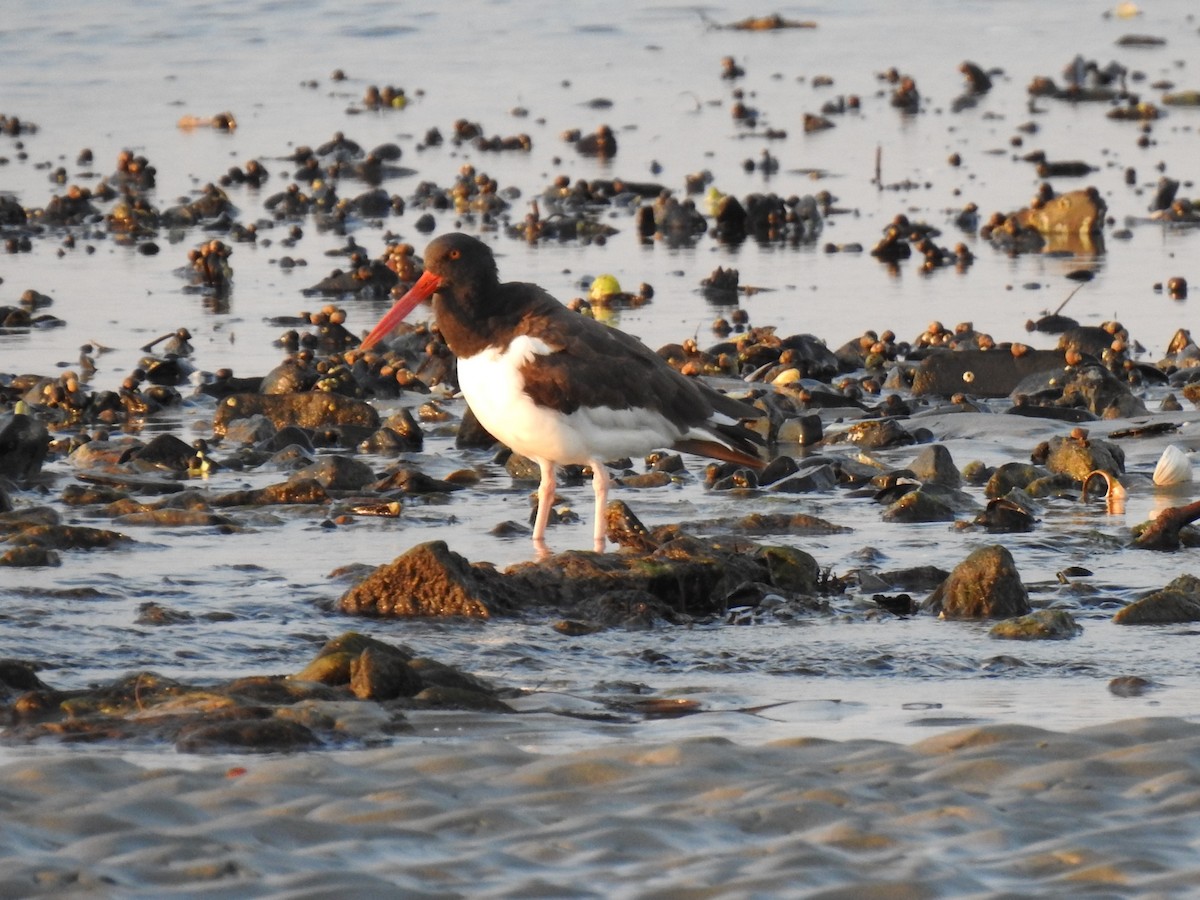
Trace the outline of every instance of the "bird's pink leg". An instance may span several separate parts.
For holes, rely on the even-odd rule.
[[[588,462],[593,471],[593,488],[595,496],[595,511],[594,544],[595,552],[600,553],[605,552],[607,527],[606,516],[607,497],[611,479],[606,466],[602,461],[593,459]]]
[[[550,554],[545,541],[545,534],[555,496],[556,480],[554,463],[547,460],[537,459],[540,471],[540,482],[537,494],[538,502],[533,533],[533,541],[537,557],[542,560]]]

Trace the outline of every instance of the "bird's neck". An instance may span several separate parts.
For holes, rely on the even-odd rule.
[[[476,287],[438,292],[434,299],[434,311],[438,326],[448,346],[456,356],[468,358],[496,344],[498,332],[507,331],[513,317],[503,286],[497,284],[484,288]]]

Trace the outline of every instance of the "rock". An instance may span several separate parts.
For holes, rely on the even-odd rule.
[[[269,485],[263,488],[235,491],[213,497],[210,502],[213,507],[258,506],[278,504],[322,504],[328,501],[329,497],[322,485],[315,480],[307,479]]]
[[[860,447],[871,449],[878,449],[915,444],[917,439],[893,418],[853,423],[842,435],[844,439]]]
[[[955,464],[949,451],[943,444],[933,444],[922,449],[908,467],[918,479],[926,483],[930,482],[956,489],[962,485],[962,476]]]
[[[1007,496],[990,500],[985,511],[975,518],[975,524],[984,528],[990,533],[1020,533],[1032,530],[1037,522],[1032,498],[1024,491],[1014,488]]]
[[[725,599],[737,586],[745,582],[771,582],[770,572],[758,546],[744,541],[734,546],[726,546],[720,541],[706,542],[669,528],[652,530],[651,538],[659,549],[641,556],[621,554],[565,553],[541,562],[519,564],[506,571],[511,583],[518,595],[534,597],[553,606],[572,608],[599,593],[627,590],[646,591],[678,614],[705,615],[723,611]]]
[[[590,633],[607,628],[617,627],[629,630],[649,630],[660,622],[679,622],[678,618],[669,607],[649,592],[635,589],[609,591],[587,599],[570,610],[571,620],[581,629],[579,633]]]
[[[174,435],[167,433],[156,436],[145,445],[133,449],[123,456],[121,462],[126,463],[136,461],[142,465],[135,467],[137,471],[152,471],[159,468],[177,472],[188,471],[191,459],[196,456],[196,450]]]
[[[821,441],[823,437],[823,424],[818,413],[810,413],[799,416],[793,416],[786,419],[779,426],[776,438],[779,443],[795,443],[804,446],[810,446]]]
[[[138,625],[163,626],[188,623],[194,621],[194,615],[184,610],[175,610],[152,601],[140,604],[137,616],[133,622]]]
[[[312,430],[337,429],[347,437],[343,444],[353,447],[378,429],[380,422],[378,412],[369,403],[339,394],[323,392],[292,392],[273,394],[237,394],[229,396],[220,402],[214,416],[213,433],[223,438],[230,421],[256,415],[264,415],[278,430],[293,425]]]
[[[231,751],[261,753],[290,752],[315,749],[321,746],[321,739],[306,725],[287,719],[274,717],[264,718],[243,715],[226,721],[203,720],[186,726],[179,731],[175,748],[181,752],[198,753],[223,753]]]
[[[816,466],[809,466],[791,477],[785,478],[771,485],[771,490],[783,493],[806,493],[832,490],[837,487],[839,482],[837,472],[831,464],[824,463]]]
[[[1117,697],[1134,697],[1141,696],[1149,690],[1158,686],[1154,681],[1138,676],[1117,676],[1109,681],[1108,690]]]
[[[1019,577],[1013,558],[1007,549],[1000,545],[988,545],[973,551],[965,560],[958,564],[942,584],[929,595],[921,606],[923,610],[937,614],[944,618],[1009,618],[1026,615],[1030,612],[1027,592]]]
[[[1080,483],[1064,472],[1038,478],[1028,483],[1023,491],[1031,498],[1038,499],[1054,497],[1076,499],[1080,490]]]
[[[933,482],[926,483],[909,490],[912,485],[907,473],[895,473],[887,477],[890,486],[883,488],[876,497],[881,502],[886,502],[899,491],[905,491],[883,513],[884,520],[901,522],[952,521],[956,513],[974,513],[979,507],[975,499],[963,491]],[[898,474],[898,479],[892,480]]]
[[[430,617],[461,616],[471,618],[489,618],[497,613],[511,611],[514,597],[504,583],[503,576],[486,566],[474,566],[462,556],[449,550],[444,542],[436,541],[418,545],[388,564],[382,566],[342,596],[338,605],[342,612],[356,615],[408,617]]]
[[[11,549],[0,554],[0,567],[56,567],[61,565],[61,560],[58,554],[43,547],[33,546],[24,546]]]
[[[821,567],[812,555],[798,548],[779,546],[763,547],[759,556],[766,562],[770,577],[770,583],[776,587],[798,594],[811,594],[816,592],[821,575]]]
[[[1133,394],[1128,383],[1118,378],[1105,367],[1093,364],[1073,367],[1057,385],[1062,393],[1057,405],[1073,409],[1084,409],[1101,419],[1124,418],[1148,414],[1148,410],[1142,400]]]
[[[916,489],[906,493],[888,507],[882,514],[883,520],[889,522],[906,523],[945,522],[954,521],[956,514],[953,508],[943,499],[924,489]]]
[[[1059,640],[1072,638],[1082,633],[1082,629],[1068,612],[1061,610],[1037,610],[1027,615],[999,622],[990,629],[989,636],[998,639],[1021,640]]]
[[[224,439],[231,443],[239,445],[260,445],[272,439],[277,433],[277,428],[264,414],[255,414],[229,420],[225,426]]]
[[[1055,196],[1040,205],[1024,208],[1013,215],[1021,226],[1034,228],[1043,235],[1098,235],[1103,229],[1107,208],[1105,202],[1093,186]]]
[[[984,489],[984,497],[994,498],[999,497],[1006,497],[1013,488],[1020,488],[1024,490],[1034,482],[1050,474],[1044,468],[1025,462],[1007,462],[996,468]]]
[[[467,688],[435,685],[424,689],[413,698],[414,703],[439,709],[456,709],[480,712],[494,712],[498,713],[513,712],[512,707],[496,698],[493,694]]]
[[[1044,465],[1049,472],[1068,475],[1076,481],[1082,484],[1091,472],[1100,470],[1116,477],[1125,471],[1124,449],[1112,442],[1088,437],[1086,431],[1077,429],[1067,436],[1056,436],[1035,448],[1031,458],[1035,464]]]
[[[430,476],[411,466],[401,465],[388,471],[370,486],[373,492],[386,492],[398,490],[410,495],[432,495],[450,493],[462,490],[463,486]]]
[[[39,524],[24,528],[7,539],[9,543],[16,546],[33,546],[55,550],[82,549],[105,549],[118,545],[131,543],[132,539],[122,533],[103,529],[81,526],[50,524]]]
[[[403,696],[414,696],[424,688],[422,679],[408,666],[408,662],[402,655],[367,646],[350,665],[350,689],[358,699],[384,701]]]
[[[1200,579],[1186,573],[1174,579],[1163,588],[1138,599],[1117,612],[1113,617],[1113,623],[1127,625],[1162,624],[1174,624],[1200,621]]]
[[[832,523],[824,519],[804,513],[791,514],[783,513],[752,513],[743,517],[711,520],[697,524],[708,531],[727,531],[746,535],[763,534],[820,535],[847,533],[853,529]]]
[[[0,414],[0,475],[21,482],[26,481],[39,473],[48,451],[50,439],[48,430],[44,424],[32,416],[21,413]]]
[[[913,374],[912,393],[917,396],[928,395],[950,396],[961,392],[980,397],[1008,397],[1022,380],[1033,373],[1061,370],[1065,361],[1062,352],[1030,350],[1019,355],[998,348],[989,350],[939,350],[931,352],[924,358]]]
[[[328,491],[358,491],[374,481],[376,476],[371,467],[364,462],[339,454],[320,457],[317,461],[294,472],[289,478],[289,482],[303,481],[310,479],[320,484]]]
[[[30,691],[50,689],[37,676],[38,666],[33,663],[16,659],[0,659],[0,699],[6,700],[15,694]]]

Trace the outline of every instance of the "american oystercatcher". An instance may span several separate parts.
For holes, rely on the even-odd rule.
[[[765,465],[756,452],[762,438],[738,421],[761,416],[760,411],[674,370],[660,357],[632,336],[572,311],[535,284],[515,282],[501,283],[491,248],[472,236],[453,232],[436,238],[427,246],[423,274],[366,337],[361,346],[365,350],[379,342],[422,301],[432,296],[437,326],[458,361],[458,380],[463,396],[479,421],[497,440],[539,464],[540,481],[533,539],[538,556],[546,556],[545,532],[555,494],[555,465],[586,464],[592,468],[596,518],[594,536],[595,552],[604,552],[606,532],[605,513],[610,477],[604,461],[671,448],[759,469]]]

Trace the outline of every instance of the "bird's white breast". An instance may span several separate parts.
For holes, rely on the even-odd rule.
[[[490,347],[470,357],[458,360],[458,378],[462,393],[481,424],[495,437],[518,453],[533,458],[547,459],[560,464],[585,464],[593,460],[607,460],[629,455],[640,455],[660,447],[669,446],[681,437],[680,431],[660,412],[642,408],[616,410],[601,406],[590,407],[583,403],[573,412],[568,414],[539,405],[526,393],[521,369],[539,356],[555,352],[554,348],[535,337],[521,334],[504,347]],[[580,383],[575,389],[586,391],[586,385]]]

